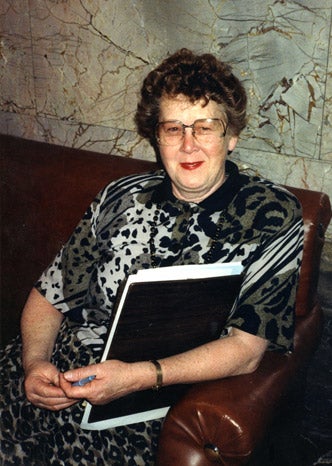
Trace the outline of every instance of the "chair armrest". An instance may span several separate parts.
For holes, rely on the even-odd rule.
[[[221,380],[194,385],[179,402],[171,408],[165,420],[159,442],[157,466],[173,466],[177,464],[184,466],[208,466],[215,463],[231,466],[246,464],[254,450],[259,445],[274,414],[286,396],[297,371],[304,364],[318,343],[322,324],[322,314],[320,306],[316,305],[310,315],[298,318],[294,352],[290,354],[281,354],[274,352],[267,352],[257,370],[252,374],[231,377]]]

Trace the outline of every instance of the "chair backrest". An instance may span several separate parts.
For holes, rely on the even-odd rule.
[[[297,188],[286,186],[299,200],[302,206],[305,231],[303,260],[302,263],[299,286],[297,294],[296,307],[296,314],[300,316],[309,313],[317,301],[317,287],[318,283],[321,254],[325,238],[325,233],[331,218],[331,206],[329,198],[325,193]]]

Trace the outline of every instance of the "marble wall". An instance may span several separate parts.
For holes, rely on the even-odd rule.
[[[249,95],[249,123],[233,156],[242,167],[282,183],[324,191],[332,197],[332,78],[331,37],[332,9],[331,0],[183,0],[0,0],[0,132],[48,142],[144,159],[152,159],[154,155],[147,143],[136,136],[133,118],[137,96],[143,76],[168,53],[185,46],[200,52],[209,51],[233,64],[235,73],[243,80]]]

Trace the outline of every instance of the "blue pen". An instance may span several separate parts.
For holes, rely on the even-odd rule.
[[[72,386],[83,386],[95,379],[96,376],[95,375],[91,375],[91,376],[86,377],[76,382],[72,383]]]

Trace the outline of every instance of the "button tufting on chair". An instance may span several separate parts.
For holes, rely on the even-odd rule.
[[[215,445],[211,444],[206,444],[204,447],[204,451],[207,458],[211,461],[217,463],[221,463],[221,459],[219,449]]]

